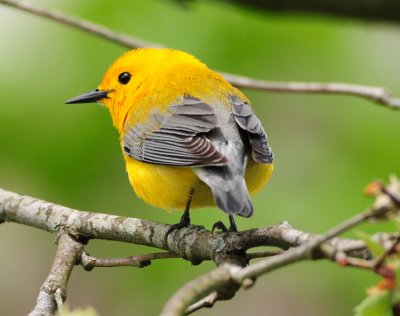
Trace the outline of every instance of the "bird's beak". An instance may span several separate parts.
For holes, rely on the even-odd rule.
[[[109,91],[102,91],[98,89],[96,89],[96,90],[88,92],[73,98],[66,101],[65,104],[84,103],[92,103],[97,102],[105,98],[107,98],[107,95]]]

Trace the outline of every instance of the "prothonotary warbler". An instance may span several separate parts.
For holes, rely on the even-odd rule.
[[[120,141],[129,179],[137,195],[149,204],[165,209],[185,209],[180,223],[173,225],[169,232],[190,225],[189,208],[216,205],[230,216],[230,230],[237,231],[233,215],[248,217],[253,214],[253,206],[249,195],[259,190],[269,178],[273,170],[273,155],[264,128],[252,109],[247,98],[237,89],[230,84],[219,74],[211,70],[192,55],[178,50],[153,48],[143,48],[126,52],[110,66],[97,89],[69,100],[65,103],[101,102],[109,109],[114,125],[120,133]]]

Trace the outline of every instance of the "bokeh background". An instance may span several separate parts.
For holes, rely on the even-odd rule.
[[[65,100],[96,87],[108,65],[125,50],[117,45],[56,23],[0,6],[0,187],[79,209],[174,223],[180,219],[180,213],[169,214],[146,205],[135,197],[126,176],[117,136],[106,109],[95,105],[64,105]],[[387,87],[400,97],[400,30],[397,26],[314,16],[267,14],[212,1],[195,1],[186,10],[171,0],[101,1],[31,1],[38,4],[98,22],[117,30],[192,53],[214,69],[276,81],[322,81],[347,82]],[[244,229],[288,221],[296,228],[317,233],[322,232],[363,209],[372,202],[362,195],[363,187],[374,178],[387,179],[390,173],[400,174],[400,114],[356,97],[337,96],[278,94],[245,90],[267,131],[276,156],[276,171],[267,186],[254,197],[256,214],[249,219],[238,219],[239,228]],[[365,289],[379,281],[373,274],[320,261],[299,263],[263,276],[251,290],[241,290],[233,301],[218,303],[213,309],[201,311],[197,315],[287,315],[328,316],[349,315],[365,295]],[[125,268],[97,269],[89,273],[78,267],[73,271],[68,290],[68,302],[72,308],[92,305],[103,315],[156,315],[170,296],[185,283],[213,268],[213,264],[205,263],[194,267],[182,259],[155,261],[146,269]],[[25,315],[33,305],[40,286],[49,271],[56,249],[52,234],[8,222],[0,227],[0,315]],[[127,256],[152,251],[143,247],[103,241],[91,241],[87,248],[90,254],[99,257]],[[193,212],[193,222],[208,227],[225,216],[213,207]],[[358,229],[370,232],[392,228],[391,224],[364,225]]]

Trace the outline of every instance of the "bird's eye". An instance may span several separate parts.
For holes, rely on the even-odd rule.
[[[122,73],[118,76],[118,80],[120,83],[125,85],[126,84],[130,81],[131,77],[131,74],[128,72],[124,72]]]

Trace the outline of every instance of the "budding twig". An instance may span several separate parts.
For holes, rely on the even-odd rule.
[[[122,258],[97,258],[90,256],[87,252],[83,252],[80,260],[80,264],[82,265],[85,270],[89,271],[96,267],[114,267],[129,266],[141,268],[145,267],[151,264],[152,260],[160,259],[175,258],[180,258],[180,256],[176,254],[169,252],[160,252],[134,256]]]

